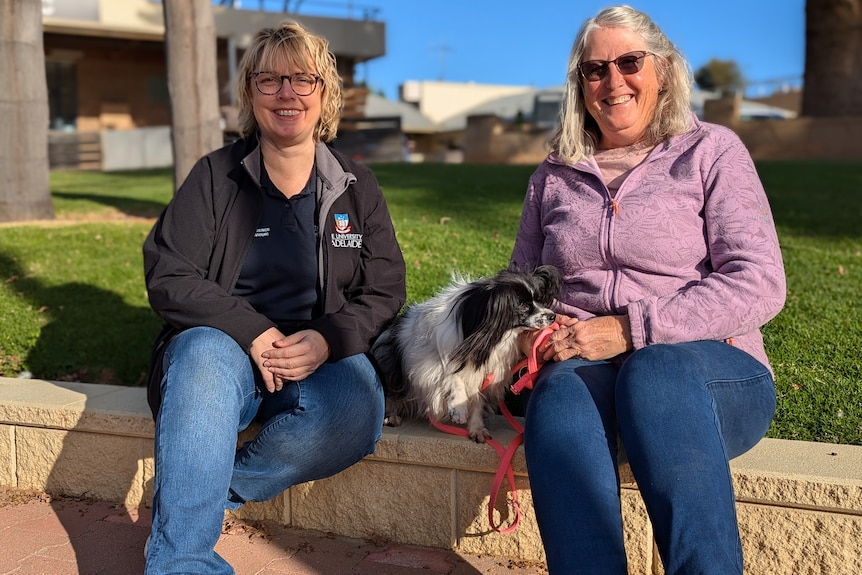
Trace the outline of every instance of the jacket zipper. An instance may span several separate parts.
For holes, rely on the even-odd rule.
[[[617,199],[611,196],[609,191],[602,178],[602,182],[609,199],[607,228],[606,229],[607,235],[606,242],[604,247],[608,263],[612,270],[612,283],[609,291],[607,304],[609,309],[620,311],[616,304],[619,300],[616,293],[619,283],[619,269],[615,261],[612,246],[612,233],[614,225],[614,217],[619,215],[620,211],[620,204]],[[658,152],[656,149],[652,150],[642,162],[633,168],[620,187],[617,191],[617,197],[620,197],[623,189],[635,171],[649,161],[653,161],[657,157],[661,155],[671,147],[668,143],[657,145]]]
[[[611,281],[607,296],[607,303],[608,309],[617,310],[616,304],[617,299],[616,293],[619,282],[619,269],[614,256],[612,244],[614,221],[614,216],[619,215],[619,204],[614,198],[610,196],[610,190],[605,186],[609,199],[609,203],[607,211],[607,218],[605,248],[606,259],[612,271],[611,276]]]

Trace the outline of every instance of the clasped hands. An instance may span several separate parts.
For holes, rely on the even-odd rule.
[[[563,361],[574,357],[594,361],[609,359],[633,349],[629,319],[627,315],[600,316],[584,320],[559,314],[555,319],[560,328],[552,333],[537,349],[537,358],[538,362]],[[521,333],[520,348],[525,354],[529,354],[535,339],[539,334],[538,330]]]
[[[303,330],[287,336],[274,327],[264,332],[253,341],[250,347],[250,354],[263,378],[264,387],[270,392],[280,391],[286,381],[299,381],[309,376],[328,359],[331,351],[328,343],[320,333],[314,330]]]

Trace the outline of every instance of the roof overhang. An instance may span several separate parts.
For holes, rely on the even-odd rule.
[[[43,32],[79,36],[133,40],[164,41],[164,29],[137,27],[112,26],[97,22],[91,22],[79,20],[43,18]]]
[[[385,23],[380,21],[310,16],[264,11],[240,10],[214,4],[213,9],[217,37],[222,38],[233,38],[240,49],[246,48],[254,36],[260,29],[273,26],[284,20],[295,20],[312,32],[327,37],[330,49],[337,56],[348,56],[358,63],[385,55]],[[44,33],[131,40],[164,41],[164,25],[160,11],[138,16],[139,26],[112,25],[101,22],[47,17],[43,17],[43,29]]]

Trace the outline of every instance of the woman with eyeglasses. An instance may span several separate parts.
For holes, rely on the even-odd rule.
[[[740,574],[744,567],[728,461],[752,448],[768,431],[776,401],[773,377],[759,329],[783,309],[786,282],[779,245],[767,198],[747,150],[732,130],[699,121],[690,110],[691,71],[681,54],[647,15],[623,5],[602,10],[583,25],[572,47],[560,124],[552,141],[552,151],[530,179],[510,265],[518,269],[553,263],[565,281],[557,302],[559,328],[537,350],[543,364],[526,405],[525,454],[537,520],[551,575],[627,573],[618,466],[628,461],[646,507],[666,574]]]
[[[340,80],[326,40],[291,22],[257,33],[239,65],[237,88],[241,139],[200,159],[150,232],[143,247],[146,282],[151,306],[166,323],[153,348],[148,398],[155,418],[155,476],[152,529],[146,550],[146,574],[186,573],[231,574],[234,569],[213,550],[221,533],[225,509],[237,509],[246,502],[269,500],[293,485],[334,475],[373,452],[383,425],[384,396],[381,384],[365,352],[405,302],[405,267],[384,197],[371,171],[327,146],[336,135],[342,104]],[[261,426],[254,438],[237,449],[237,434],[256,420]]]

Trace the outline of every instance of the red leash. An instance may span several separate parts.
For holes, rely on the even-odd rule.
[[[523,439],[523,433],[521,429],[506,449],[500,443],[492,439],[487,439],[486,443],[492,446],[497,452],[501,459],[491,490],[491,494],[488,507],[488,520],[493,530],[505,534],[513,532],[517,527],[520,521],[520,510],[517,500],[517,494],[511,462],[513,456]],[[505,528],[495,524],[493,515],[494,505],[501,486],[504,474],[508,480],[510,491],[512,495],[512,505],[515,517],[511,525]],[[439,430],[450,434],[468,437],[468,431],[463,428],[442,424],[429,415],[429,422]],[[501,408],[506,408],[501,400]]]
[[[530,354],[526,359],[521,361],[513,370],[514,373],[519,373],[527,366],[527,370],[510,389],[516,395],[520,394],[525,388],[532,389],[539,369],[537,357],[538,347],[555,331],[560,329],[560,325],[555,321],[551,326],[545,328],[539,333],[534,341]]]
[[[523,428],[508,409],[503,399],[499,403],[500,411],[516,432],[515,436],[506,449],[500,443],[492,439],[486,440],[497,452],[501,460],[494,478],[491,489],[488,507],[488,521],[494,531],[506,534],[513,532],[519,526],[521,515],[517,499],[517,491],[511,462],[518,448],[523,443]],[[511,388],[512,393],[518,394],[525,388],[532,389],[539,368],[537,358],[538,348],[559,326],[556,322],[550,326],[542,330],[535,339],[530,355],[513,369],[513,374],[517,375],[526,367],[526,371]],[[504,528],[494,523],[494,504],[498,496],[504,477],[508,480],[514,518],[510,525]],[[469,437],[468,431],[463,428],[442,424],[429,415],[429,422],[439,430],[450,434]],[[489,374],[483,383],[482,390],[493,381],[493,374]]]

